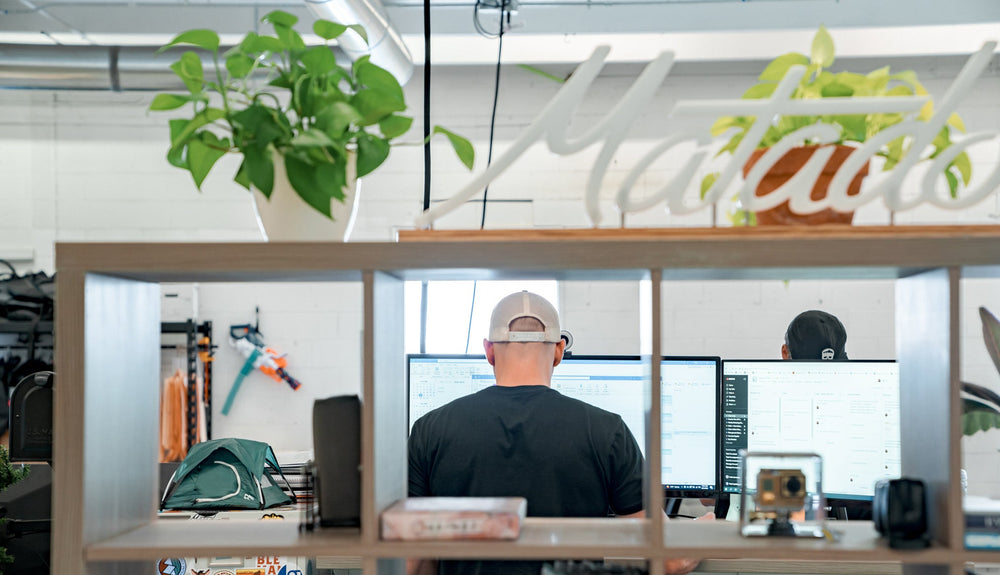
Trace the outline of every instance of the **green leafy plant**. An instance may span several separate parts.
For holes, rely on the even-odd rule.
[[[795,99],[908,96],[929,94],[913,71],[891,72],[889,65],[864,74],[830,71],[835,59],[833,38],[822,25],[813,38],[810,56],[799,53],[787,53],[772,60],[758,78],[759,82],[743,93],[742,99],[769,99],[791,66],[806,66],[806,72],[790,98]],[[782,116],[773,121],[757,148],[770,147],[798,129],[817,123],[825,123],[838,127],[841,137],[837,143],[862,143],[879,132],[904,120],[904,115],[899,113],[862,114],[810,116]],[[732,130],[733,134],[718,154],[733,153],[754,121],[755,117],[738,116],[719,118],[711,128],[712,136],[720,136]],[[956,197],[960,180],[967,186],[972,176],[972,166],[967,153],[962,152],[945,168],[945,173],[952,197]],[[966,132],[963,122],[957,114],[952,114],[933,141],[928,159],[934,158],[951,145],[953,132]],[[907,141],[901,137],[890,142],[877,153],[885,159],[883,170],[892,169],[907,152]],[[926,122],[933,114],[933,102],[929,101],[920,111],[918,118]],[[711,185],[718,173],[708,174],[702,184],[702,198]]]
[[[357,33],[367,41],[366,31],[359,25],[348,26],[322,19],[315,22],[312,31],[326,43],[309,47],[294,27],[298,18],[283,11],[272,11],[261,19],[273,27],[274,35],[247,34],[238,45],[221,53],[219,35],[211,30],[199,29],[182,32],[161,48],[160,52],[176,46],[194,46],[211,53],[213,65],[207,74],[196,51],[187,51],[170,67],[187,88],[188,94],[166,93],[156,95],[149,108],[154,111],[175,110],[191,104],[193,115],[188,119],[169,120],[171,146],[166,158],[172,165],[190,172],[198,189],[217,161],[227,153],[239,153],[244,157],[234,180],[248,190],[253,186],[270,199],[275,179],[275,153],[282,157],[289,184],[305,202],[331,219],[331,198],[343,201],[349,153],[356,154],[357,178],[369,174],[387,159],[392,143],[410,129],[414,119],[400,114],[407,109],[401,84],[386,70],[372,63],[368,56],[360,57],[348,69],[339,65],[328,43],[346,33]],[[467,139],[436,125],[432,134],[446,135],[463,164],[472,169],[475,150]]]
[[[0,445],[0,493],[4,490],[28,475],[30,468],[26,466],[20,469],[16,469],[11,465],[6,447]],[[6,552],[6,548],[0,546],[0,565],[12,563],[15,559]],[[0,517],[0,523],[6,522],[6,518]],[[4,570],[0,568],[0,574]]]
[[[979,385],[966,382],[961,382],[963,413],[962,423],[964,435],[972,435],[978,432],[1000,427],[1000,395],[989,389]],[[979,308],[985,345],[996,369],[1000,374],[1000,323],[995,316],[984,307]]]

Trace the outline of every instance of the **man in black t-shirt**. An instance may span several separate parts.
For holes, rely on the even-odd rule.
[[[483,341],[487,360],[494,368],[496,385],[433,410],[414,422],[409,441],[409,496],[521,496],[527,499],[527,515],[538,517],[643,517],[643,460],[635,439],[618,415],[565,396],[550,388],[553,368],[561,362],[566,343],[561,339],[558,315],[553,306],[543,298],[527,291],[508,295],[493,309],[489,337]],[[539,574],[542,562],[446,561],[439,564],[438,574]],[[686,573],[698,565],[695,561],[679,560],[667,568],[673,573]],[[425,560],[421,573],[434,573]]]

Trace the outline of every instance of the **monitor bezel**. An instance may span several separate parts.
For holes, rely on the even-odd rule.
[[[719,382],[721,392],[723,383],[722,379],[725,373],[725,363],[800,363],[807,364],[849,363],[895,364],[899,362],[894,359],[855,359],[829,360],[807,359],[738,359],[733,358],[722,360]],[[874,496],[828,497],[824,494],[827,506],[833,508],[842,507],[848,510],[855,510],[857,517],[848,517],[852,519],[862,517],[867,513],[870,518],[870,506]],[[739,492],[732,493],[724,492],[722,482],[724,462],[722,455],[723,440],[721,435],[723,420],[722,406],[720,400],[718,412],[719,438],[720,450],[718,460],[718,488],[721,495],[728,496],[739,496]]]

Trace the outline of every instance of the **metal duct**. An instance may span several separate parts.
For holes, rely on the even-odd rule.
[[[184,84],[170,71],[169,66],[176,58],[176,54],[154,55],[156,47],[49,46],[0,44],[0,88],[42,89],[111,90],[184,90]],[[210,60],[206,59],[205,66],[211,66]]]
[[[321,18],[345,24],[360,24],[366,29],[369,39],[368,44],[351,30],[338,38],[339,46],[352,61],[360,57],[370,53],[372,62],[388,70],[404,86],[412,76],[413,66],[412,58],[400,34],[390,23],[386,12],[380,0],[306,0],[306,4],[312,13]]]

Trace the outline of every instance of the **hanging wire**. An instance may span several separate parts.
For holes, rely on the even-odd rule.
[[[498,55],[495,73],[495,83],[488,144],[487,169],[490,167],[494,142],[495,124],[498,100],[502,59],[503,39],[505,24],[505,16],[509,25],[510,14],[508,8],[507,0],[501,0],[503,4],[501,11],[499,22],[499,30],[497,35],[498,41]],[[484,188],[480,229],[484,229],[489,185]],[[478,28],[478,7],[481,0],[477,0],[476,7],[476,22]]]
[[[498,99],[502,58],[502,43],[505,25],[509,25],[510,13],[508,9],[508,0],[501,0],[502,4],[497,37],[498,41],[498,55],[495,74],[495,82],[493,103],[491,116],[487,163],[487,170],[491,163],[495,129],[495,123]],[[478,281],[474,281],[472,299],[467,327],[467,333],[465,349],[465,353],[468,353],[471,336],[471,330],[474,312]],[[480,229],[484,229],[488,190],[488,184],[484,189],[481,220]],[[481,1],[477,0],[474,10],[474,21],[477,29],[481,34],[486,35],[480,24],[478,11]]]

